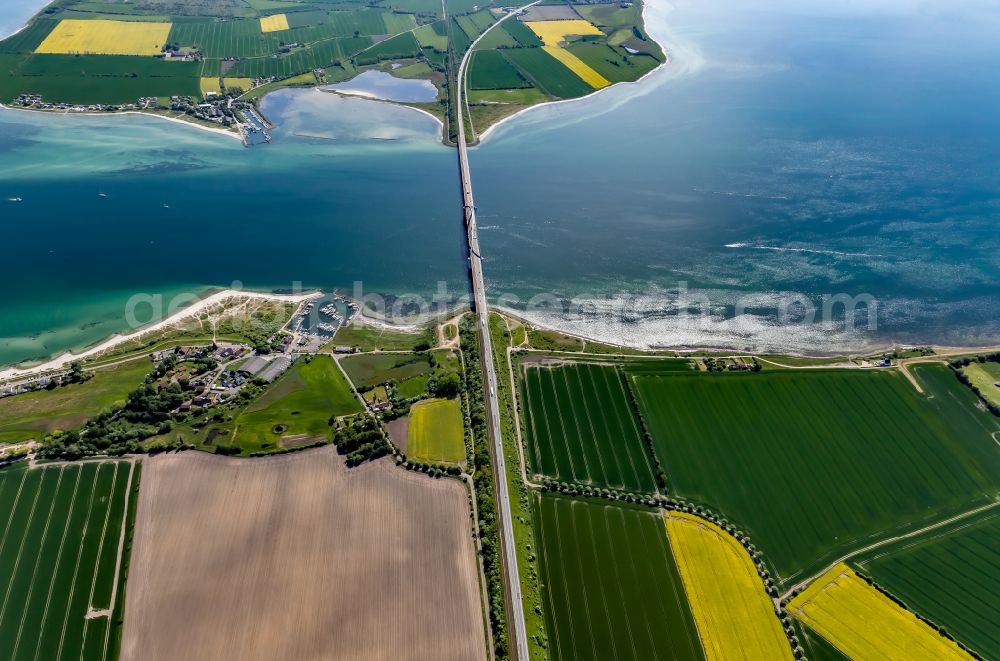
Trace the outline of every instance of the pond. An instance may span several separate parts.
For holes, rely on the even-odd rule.
[[[352,94],[390,101],[415,103],[426,102],[433,102],[437,96],[437,89],[433,83],[427,80],[398,78],[384,71],[370,70],[364,72],[347,82],[323,86],[327,89],[332,89],[347,94]]]

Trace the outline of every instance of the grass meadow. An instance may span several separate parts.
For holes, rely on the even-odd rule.
[[[528,464],[534,472],[560,481],[575,482],[640,492],[656,491],[655,471],[644,444],[639,420],[634,412],[620,372],[615,367],[580,363],[553,366],[522,364],[522,398],[525,417]]]
[[[403,380],[422,375],[429,374],[432,370],[426,355],[415,353],[373,353],[347,356],[339,360],[341,364],[356,387],[361,388],[369,387],[392,380]]]
[[[534,502],[543,604],[547,625],[549,658],[555,661],[569,660],[648,659],[695,661],[705,658],[674,560],[661,515],[657,512],[559,496],[534,494]]]
[[[331,417],[360,413],[362,409],[345,378],[329,356],[317,356],[310,362],[301,359],[260,397],[244,410],[236,420],[236,444],[248,451],[259,451],[277,447],[283,436],[302,435],[314,436],[321,440],[327,440],[330,427],[328,423]]]
[[[129,461],[81,463],[30,469],[22,466],[0,470],[0,518],[6,527],[0,542],[0,590],[4,593],[0,612],[0,646],[6,659],[78,659],[96,661],[114,658],[121,623],[108,614],[118,610],[124,597],[120,587],[115,594],[118,553],[132,473]]]
[[[124,402],[128,394],[137,387],[151,370],[151,364],[148,358],[140,358],[117,366],[96,371],[91,379],[81,384],[68,385],[51,390],[41,390],[0,399],[0,443],[21,441],[33,438],[40,441],[45,434],[58,430],[70,430],[78,427],[103,410]]]
[[[930,365],[915,369],[929,396],[921,396],[898,371],[816,370],[764,372],[757,374],[655,374],[648,370],[630,377],[659,459],[668,477],[668,490],[713,507],[748,532],[784,581],[817,571],[843,553],[956,512],[967,510],[995,496],[1000,485],[1000,449],[991,437],[1000,422],[975,407],[975,397],[942,366]]]

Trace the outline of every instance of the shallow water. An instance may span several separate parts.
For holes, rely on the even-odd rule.
[[[396,77],[385,71],[369,70],[358,75],[349,81],[323,86],[327,88],[347,93],[354,93],[362,95],[369,95],[377,99],[408,103],[432,102],[436,99],[438,91],[431,81],[420,79],[405,79]]]
[[[541,309],[528,316],[591,336],[634,344],[700,345],[830,351],[891,342],[985,343],[1000,340],[1000,149],[1000,89],[998,79],[1000,8],[990,3],[935,8],[908,2],[776,4],[679,2],[658,14],[652,29],[665,34],[673,62],[639,86],[616,87],[584,101],[533,110],[504,125],[471,154],[490,287],[525,298],[543,293],[576,300],[584,310],[572,315]],[[864,306],[858,307],[860,328],[844,329],[840,324],[801,323],[816,306],[815,321],[823,321],[823,303],[838,295],[873,300],[875,330],[869,330]],[[679,309],[704,297],[711,303],[712,317],[679,314]],[[734,315],[737,304],[749,313]]]

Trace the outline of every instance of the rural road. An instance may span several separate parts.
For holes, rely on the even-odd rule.
[[[484,398],[487,414],[487,432],[491,446],[496,500],[501,524],[500,533],[509,629],[515,661],[529,661],[527,636],[513,529],[506,470],[501,433],[501,425],[497,392],[497,380],[489,327],[489,317],[476,220],[476,209],[473,195],[465,132],[463,99],[466,73],[474,46],[491,30],[518,12],[513,10],[491,26],[472,42],[461,60],[456,80],[457,131],[460,174],[469,252],[470,269],[484,380]],[[537,0],[521,8],[537,4],[542,0]]]

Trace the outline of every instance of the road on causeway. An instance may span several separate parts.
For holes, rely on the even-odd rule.
[[[465,221],[469,249],[470,271],[484,380],[484,398],[487,416],[487,431],[491,448],[496,499],[501,526],[500,533],[508,618],[508,629],[516,661],[529,661],[527,637],[513,530],[506,470],[503,450],[496,375],[489,326],[489,315],[483,273],[465,131],[465,80],[468,67],[476,43],[491,30],[521,10],[515,10],[507,14],[485,31],[471,44],[462,58],[457,76],[456,92],[458,152]],[[521,8],[532,6],[542,0],[538,0]]]

